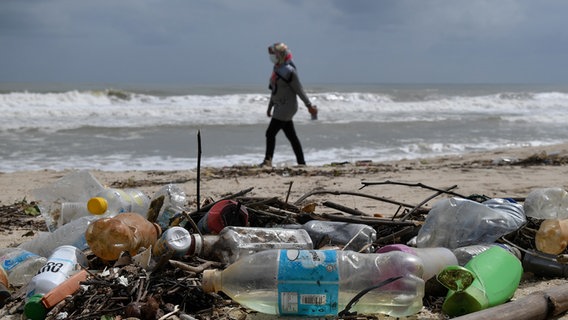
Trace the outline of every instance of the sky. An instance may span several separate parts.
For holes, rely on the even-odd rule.
[[[1,0],[0,5],[0,82],[80,83],[258,84],[267,82],[271,69],[266,47],[275,42],[285,42],[291,50],[303,82],[323,83],[568,83],[567,61],[568,55],[568,0],[280,0],[104,0],[88,1],[66,0]]]

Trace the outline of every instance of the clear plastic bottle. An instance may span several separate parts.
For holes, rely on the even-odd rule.
[[[89,225],[85,232],[85,238],[92,252],[100,258],[104,260],[110,261],[118,259],[123,251],[129,252],[133,257],[141,247],[147,248],[155,243],[161,234],[161,228],[156,224],[150,222],[140,214],[132,212],[125,212],[109,218],[102,218],[98,219]]]
[[[433,205],[417,235],[416,242],[416,247],[444,247],[452,249],[459,247],[482,243],[492,243],[502,236],[519,229],[526,221],[522,205],[505,199],[493,199],[480,203],[471,200],[456,198],[450,198],[438,201]]]
[[[384,253],[394,251],[400,251],[410,253],[420,258],[422,261],[424,267],[423,280],[429,280],[435,276],[447,266],[456,265],[458,261],[455,255],[450,249],[442,247],[428,248],[415,248],[400,244],[393,244],[384,246],[376,250],[376,253]]]
[[[540,219],[568,219],[568,193],[563,188],[557,187],[553,187],[549,188],[539,188],[531,190],[525,199],[523,206],[527,217],[530,217]]]
[[[539,251],[550,254],[560,254],[568,247],[568,219],[547,219],[542,221],[535,236],[535,241],[536,247]]]
[[[33,198],[38,204],[42,217],[45,219],[48,230],[53,232],[57,227],[57,222],[59,221],[61,204],[65,202],[86,202],[104,189],[103,185],[88,171],[83,170],[70,173],[50,184],[33,190],[31,193]]]
[[[232,263],[245,256],[261,251],[272,249],[313,249],[313,244],[311,239],[306,231],[302,229],[269,228],[249,227],[238,227],[230,226],[225,228],[217,235],[207,235],[191,234],[191,244],[187,254],[191,256],[195,255],[201,257],[208,259],[213,259],[225,263]]]
[[[499,246],[505,249],[514,255],[520,260],[522,259],[522,255],[520,251],[516,248],[505,244],[495,243],[489,243],[485,244],[479,244],[461,247],[456,248],[452,250],[456,257],[460,266],[463,266],[476,256],[494,246]]]
[[[47,259],[44,257],[20,248],[0,248],[0,264],[7,274],[9,283],[14,286],[21,286],[27,284],[42,266],[46,263]]]
[[[316,248],[320,248],[326,245],[337,246],[341,246],[345,250],[350,250],[360,252],[373,252],[373,242],[376,241],[376,230],[370,226],[363,224],[333,221],[315,220],[311,220],[301,225],[284,225],[283,228],[301,228],[307,231],[311,238]]]
[[[146,217],[147,215],[150,204],[150,198],[140,190],[131,188],[124,189],[110,188],[105,188],[94,197],[88,200],[87,205],[88,211],[96,215],[103,217],[107,217],[114,216],[120,213],[127,212],[136,212]]]
[[[242,227],[248,225],[248,212],[245,206],[236,201],[230,200],[222,200],[214,204],[207,213],[198,221],[197,225],[201,233],[206,234],[219,234],[223,228],[227,226],[238,226]]]
[[[224,270],[206,270],[203,274],[202,288],[206,292],[215,292],[222,291],[237,302],[251,309],[267,314],[294,316],[335,316],[341,313],[356,295],[368,290],[348,311],[363,314],[385,314],[395,317],[410,316],[420,311],[424,294],[423,266],[419,258],[409,253],[397,251],[380,254],[357,253],[352,251],[326,250],[268,250],[245,257],[230,265]]]
[[[187,202],[187,196],[183,190],[179,186],[175,184],[168,184],[159,189],[151,199],[154,200],[161,196],[164,196],[164,200],[161,208],[160,208],[156,222],[164,231],[169,227],[171,219],[181,214],[185,207]]]
[[[47,311],[41,302],[42,297],[84,267],[88,267],[88,261],[84,253],[80,250],[72,246],[59,246],[48,259],[46,263],[31,280],[27,287],[26,299],[26,303],[24,307],[24,313],[27,319],[38,320],[44,319]]]
[[[92,215],[79,218],[70,222],[51,232],[44,232],[33,238],[19,245],[18,248],[26,250],[44,257],[49,257],[57,247],[64,245],[71,245],[80,249],[80,250],[84,250],[88,248],[85,236],[85,232],[90,224],[100,217]]]

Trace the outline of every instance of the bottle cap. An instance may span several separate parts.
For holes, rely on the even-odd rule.
[[[105,213],[106,212],[108,208],[108,204],[107,200],[101,197],[94,197],[89,200],[87,204],[88,211],[93,214],[97,215],[101,215]]]
[[[24,307],[24,312],[26,319],[35,320],[41,320],[45,319],[48,311],[42,303],[42,299],[43,295],[39,294],[34,294],[36,295],[31,296],[27,302]]]

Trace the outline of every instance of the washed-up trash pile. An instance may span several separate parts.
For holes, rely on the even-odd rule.
[[[88,171],[78,171],[65,176],[50,185],[34,190],[34,206],[46,223],[46,229],[18,246],[0,249],[0,316],[23,314],[26,319],[243,319],[253,314],[305,317],[372,318],[384,316],[411,317],[428,308],[449,318],[465,315],[509,303],[526,271],[543,277],[565,277],[568,273],[563,254],[568,246],[568,192],[558,187],[534,189],[524,199],[490,198],[479,195],[464,196],[431,187],[439,198],[429,210],[420,207],[408,208],[391,218],[363,216],[356,210],[329,202],[327,206],[342,211],[335,214],[318,214],[310,196],[326,192],[321,190],[309,193],[292,204],[277,198],[255,198],[246,196],[251,189],[241,191],[222,199],[205,201],[195,210],[189,210],[188,197],[177,184],[166,184],[151,197],[134,188],[114,188],[102,186]]]

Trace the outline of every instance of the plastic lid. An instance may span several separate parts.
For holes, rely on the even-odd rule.
[[[108,204],[107,200],[101,197],[95,197],[88,200],[87,207],[89,212],[96,215],[100,215],[104,214],[107,210],[108,208]]]
[[[28,302],[24,305],[24,312],[26,319],[37,320],[43,320],[46,316],[48,311],[42,303],[42,299],[43,295],[39,294],[35,294],[29,298]]]

